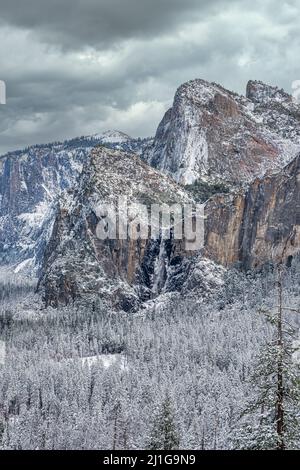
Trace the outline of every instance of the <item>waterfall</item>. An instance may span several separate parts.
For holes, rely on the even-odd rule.
[[[160,239],[160,247],[158,256],[155,260],[154,268],[153,281],[153,285],[152,290],[153,298],[160,294],[165,284],[167,275],[167,264],[168,260],[165,245],[165,241],[162,236]]]

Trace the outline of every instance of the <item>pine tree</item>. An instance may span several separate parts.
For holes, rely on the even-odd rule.
[[[277,285],[278,299],[275,315],[271,312],[264,310],[260,310],[266,315],[267,319],[273,326],[273,338],[259,355],[254,373],[250,382],[252,389],[253,397],[242,414],[242,426],[234,435],[234,445],[240,448],[261,449],[275,449],[280,450],[299,448],[300,426],[300,418],[298,410],[299,397],[298,376],[298,366],[293,360],[294,347],[293,349],[294,330],[284,317],[284,310],[298,311],[283,305],[283,267],[279,264]]]
[[[152,450],[171,450],[178,449],[179,445],[179,437],[173,411],[170,397],[167,395],[161,406],[159,411],[155,419],[148,446],[147,447]]]

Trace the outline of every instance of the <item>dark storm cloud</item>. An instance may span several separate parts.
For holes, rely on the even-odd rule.
[[[218,82],[231,89],[243,93],[248,78],[257,78],[290,89],[292,80],[300,79],[300,67],[297,60],[300,44],[298,32],[299,3],[292,1],[224,0],[58,0],[0,0],[0,78],[7,83],[7,105],[0,107],[0,152],[28,145],[116,128],[133,135],[149,135],[153,133],[166,108],[170,105],[177,86],[184,81],[197,77]]]
[[[214,10],[221,4],[226,5],[225,1],[193,0],[50,0],[1,0],[1,16],[2,22],[22,28],[29,29],[37,33],[48,42],[55,43],[63,47],[78,48],[85,46],[106,47],[117,43],[121,40],[140,37],[150,37],[167,32],[182,23],[198,21],[209,10]]]

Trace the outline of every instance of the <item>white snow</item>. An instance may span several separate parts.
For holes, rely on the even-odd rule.
[[[41,227],[42,224],[49,209],[49,204],[45,201],[41,201],[40,203],[35,206],[35,211],[33,212],[28,213],[24,213],[18,216],[18,218],[24,222],[26,228],[28,232],[29,230]]]
[[[294,350],[292,357],[294,362],[295,363],[299,365],[300,365],[300,339],[293,341],[293,348],[295,348],[295,352]]]
[[[122,143],[131,140],[131,137],[119,131],[105,131],[105,132],[92,135],[88,137],[99,140],[103,143],[112,143],[110,144],[118,143]]]
[[[5,341],[0,340],[0,365],[4,365],[5,361],[6,353],[6,345]]]
[[[199,127],[192,127],[187,136],[186,148],[182,156],[182,161],[184,165],[183,169],[180,168],[176,177],[176,180],[181,182],[184,184],[192,184],[199,176],[200,169],[202,174],[206,172],[207,168],[208,158],[208,147],[206,138],[205,134],[203,130],[199,131]]]
[[[21,272],[33,266],[35,261],[35,259],[34,257],[25,260],[18,264],[14,270],[15,275],[16,274]]]
[[[87,356],[80,359],[83,366],[91,367],[94,365],[98,363],[102,365],[105,369],[107,369],[114,365],[118,365],[122,371],[127,369],[126,361],[126,357],[124,355],[120,354],[99,354],[101,355]]]

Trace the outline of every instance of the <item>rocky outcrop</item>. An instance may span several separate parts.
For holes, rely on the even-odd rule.
[[[189,194],[172,180],[147,165],[137,156],[118,151],[109,150],[100,146],[92,152],[84,168],[78,190],[66,196],[64,201],[60,201],[58,212],[51,238],[46,251],[39,288],[43,295],[46,305],[56,306],[65,305],[75,297],[87,299],[91,302],[100,299],[117,308],[132,310],[143,301],[159,293],[166,282],[168,266],[174,261],[189,255],[185,252],[183,241],[179,240],[171,244],[169,240],[133,239],[111,239],[101,240],[97,235],[97,225],[104,216],[108,221],[109,216],[98,212],[99,205],[105,203],[117,208],[118,196],[127,196],[129,205],[133,202],[147,204],[182,203],[191,201]]]
[[[14,265],[14,269],[21,269],[26,267],[32,270],[39,264],[43,256],[43,252],[50,235],[54,218],[53,204],[60,193],[65,190],[74,186],[77,179],[81,172],[83,164],[88,153],[87,149],[66,149],[58,145],[49,145],[30,148],[23,152],[15,152],[0,158],[0,264]]]
[[[26,270],[39,273],[38,291],[42,294],[46,306],[58,307],[74,301],[87,302],[92,306],[100,301],[113,309],[131,311],[168,296],[193,294],[200,301],[211,292],[220,289],[225,268],[236,264],[245,269],[259,268],[268,262],[289,261],[300,251],[300,227],[299,172],[300,126],[299,105],[283,91],[259,82],[248,82],[246,97],[236,95],[215,84],[196,79],[183,85],[177,91],[172,109],[167,112],[158,129],[153,145],[150,139],[132,139],[119,131],[79,138],[60,144],[33,147],[23,152],[16,152],[0,158],[0,263],[13,265],[15,271]],[[107,227],[112,217],[110,211],[100,205],[105,203],[116,209],[121,196],[127,198],[128,203],[167,204],[192,202],[194,197],[205,194],[205,198],[218,192],[206,202],[205,243],[203,250],[194,252],[186,249],[185,240],[163,239],[162,231],[158,238],[122,238],[118,236],[101,239],[97,233],[98,226]],[[137,218],[136,208],[125,212],[133,225]],[[196,185],[184,186],[200,179]],[[223,187],[227,194],[219,194]]]
[[[291,109],[290,106],[293,106],[293,100],[292,96],[287,93],[282,89],[275,86],[268,85],[261,81],[250,80],[247,84],[246,91],[246,97],[255,104],[255,106],[265,105],[269,104],[271,108],[275,104],[285,106],[283,105],[287,105],[290,113]],[[295,109],[299,111],[298,107],[295,103]]]
[[[247,88],[247,97],[240,96],[225,89],[219,85],[198,79],[186,83],[179,87],[175,95],[173,106],[166,113],[158,128],[152,147],[144,152],[143,158],[151,165],[183,184],[190,184],[199,178],[207,181],[222,180],[236,184],[252,181],[255,177],[262,176],[267,172],[275,172],[294,158],[300,149],[300,106],[293,102],[292,97],[278,88],[266,85],[261,82],[249,81]]]
[[[96,233],[97,223],[108,215],[97,213],[97,205],[107,201],[115,207],[119,196],[127,196],[130,202],[137,202],[146,204],[157,203],[191,202],[191,194],[180,185],[145,163],[137,156],[100,147],[93,151],[86,162],[78,188],[66,195],[60,203],[52,235],[46,251],[39,287],[46,304],[54,307],[67,304],[75,299],[81,299],[92,304],[100,300],[112,308],[131,311],[154,300],[157,296],[186,295],[195,291],[197,299],[204,298],[211,290],[218,289],[222,284],[223,268],[218,265],[226,267],[237,265],[245,269],[259,268],[270,262],[284,261],[289,263],[292,257],[300,251],[299,156],[275,173],[276,165],[267,167],[273,159],[274,139],[271,152],[256,154],[253,146],[249,151],[248,171],[250,167],[255,169],[255,154],[258,163],[265,164],[269,171],[261,176],[251,180],[248,184],[226,194],[217,194],[206,202],[205,245],[201,252],[185,251],[184,241],[166,240],[123,240],[117,239],[99,240]],[[226,115],[233,128],[241,118],[237,98],[220,94],[213,95],[214,111]],[[248,84],[248,92],[259,108],[274,95],[278,107],[295,106],[281,90],[262,93],[260,83]],[[220,121],[212,123],[217,143]],[[277,142],[284,142],[277,132]],[[252,127],[251,142],[255,130],[252,122]],[[222,160],[216,160],[216,164],[223,165]],[[265,142],[266,133],[260,142]]]
[[[236,263],[241,265],[245,269],[257,268],[269,262],[279,262],[284,261],[289,263],[293,256],[300,252],[300,155],[276,175],[256,179],[245,192],[243,191],[236,195],[223,195],[217,196],[208,201],[206,208],[207,215],[206,224],[206,239],[205,254],[213,260],[226,266]]]
[[[118,195],[128,195],[131,201],[154,203],[191,202],[189,195],[178,185],[145,164],[137,157],[117,151],[100,148],[93,151],[83,173],[79,189],[61,202],[51,238],[47,248],[39,289],[42,293],[46,304],[55,307],[80,299],[93,304],[100,300],[112,308],[131,311],[159,296],[178,293],[187,296],[194,292],[198,300],[208,295],[211,290],[218,290],[222,284],[223,269],[217,265],[228,267],[234,265],[247,269],[260,268],[266,263],[283,261],[288,263],[300,250],[300,155],[276,175],[258,178],[245,190],[240,190],[235,193],[214,196],[206,203],[205,244],[203,251],[186,251],[184,240],[167,239],[147,240],[115,239],[99,240],[96,231],[97,224],[101,218],[96,208],[99,202],[109,201],[115,205]]]
[[[74,188],[90,153],[93,148],[100,144],[110,148],[124,149],[129,152],[141,152],[144,147],[149,145],[150,139],[132,139],[125,134],[115,131],[110,131],[103,133],[74,139],[61,143],[34,146],[22,151],[16,151],[0,157],[0,265],[11,265],[14,270],[34,273],[39,267],[43,258],[45,247],[50,237],[55,217],[55,209],[58,198],[65,191]]]

